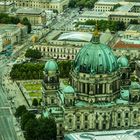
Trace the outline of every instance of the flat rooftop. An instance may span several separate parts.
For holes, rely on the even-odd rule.
[[[90,132],[85,132],[73,133],[67,134],[65,135],[64,140],[140,140],[140,131],[139,129],[137,130],[126,130],[110,131],[106,131]]]
[[[1,1],[0,4],[0,6],[4,6],[4,5],[8,6],[14,4],[13,2],[7,2]]]
[[[136,24],[130,24],[127,29],[128,30],[130,30],[140,32],[140,25]]]
[[[94,11],[86,11],[79,17],[106,17],[107,18],[108,17],[110,13],[106,12],[102,12]]]
[[[90,42],[92,38],[92,34],[87,32],[65,32],[67,33],[62,33],[58,38],[57,40],[62,41],[67,41],[65,40],[72,41],[79,41]]]
[[[8,31],[6,32],[11,31],[11,32],[18,29],[19,27],[15,24],[0,24],[0,32],[2,33]]]
[[[110,12],[110,15],[123,16],[129,16],[136,17],[140,17],[140,13],[130,12],[126,12],[122,11],[124,12],[120,11],[113,11],[115,12]]]
[[[20,8],[15,12],[18,14],[40,14],[44,11],[42,9],[38,9],[25,7],[24,8]]]
[[[131,9],[132,9],[134,5],[130,4],[129,5],[125,5],[121,6],[114,10],[116,11],[120,11],[127,12],[131,11]]]

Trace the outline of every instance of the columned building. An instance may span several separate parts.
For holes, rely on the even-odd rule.
[[[80,49],[79,53],[77,53],[74,61],[72,67],[70,74],[70,85],[65,85],[59,82],[59,69],[55,60],[50,60],[46,63],[44,71],[45,75],[42,84],[43,89],[42,96],[45,105],[44,108],[44,117],[52,116],[55,118],[57,126],[57,131],[58,139],[63,139],[63,135],[66,133],[76,132],[104,130],[114,130],[134,128],[140,128],[140,122],[140,87],[139,83],[133,82],[128,83],[122,82],[122,75],[125,69],[129,69],[128,59],[123,56],[117,60],[117,58],[109,47],[100,43],[99,40],[99,35],[98,31],[95,31],[93,38],[89,44],[84,46]],[[130,80],[129,77],[129,71],[126,71],[125,75],[126,80]],[[123,87],[127,85],[127,88],[123,88]]]

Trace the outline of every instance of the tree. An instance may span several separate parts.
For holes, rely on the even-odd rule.
[[[13,65],[12,69],[10,73],[11,80],[12,79],[14,80],[15,79],[19,80],[17,79],[21,80],[20,79],[24,80],[37,79],[42,79],[44,77],[43,73],[44,63],[35,63],[37,64],[33,63],[26,63],[22,64],[17,64]]]
[[[56,123],[54,119],[52,118],[46,118],[42,117],[38,119],[36,118],[34,114],[29,112],[28,110],[26,113],[22,114],[20,124],[21,122],[21,127],[25,132],[25,136],[26,140],[56,140],[57,131],[56,127]]]
[[[117,31],[120,30],[124,31],[126,27],[125,28],[125,23],[122,21],[118,21],[117,24]]]
[[[25,57],[33,59],[40,59],[42,56],[41,52],[39,50],[33,49],[28,49],[25,54]]]
[[[38,101],[35,97],[32,102],[32,105],[37,107],[38,105]]]
[[[131,24],[139,24],[138,21],[139,20],[134,19],[133,21],[131,18],[130,23]]]
[[[11,18],[8,14],[4,13],[0,13],[0,23],[9,24],[16,24],[20,22],[20,20],[17,16],[13,16]]]
[[[58,65],[60,72],[60,77],[63,78],[68,78],[69,77],[69,73],[71,69],[71,61],[67,60],[69,61],[60,61],[59,60]]]
[[[38,133],[39,135],[39,140],[46,140],[44,139],[51,140],[56,140],[57,131],[56,126],[55,120],[52,118],[40,118],[39,121]]]
[[[17,17],[11,17],[11,19],[10,19],[12,24],[16,24],[20,23],[20,19],[16,16]]]
[[[22,116],[23,114],[27,112],[27,110],[25,106],[26,105],[21,105],[23,106],[19,106],[16,110],[15,115],[15,117],[19,117],[18,118]]]
[[[25,133],[26,131],[25,136],[26,140],[36,140],[36,139],[38,136],[38,129],[37,131],[38,125],[39,127],[38,120],[36,119],[31,119],[26,123],[25,128]]]
[[[69,6],[71,8],[75,8],[76,6],[76,0],[70,0],[69,3],[68,7]]]
[[[27,112],[23,114],[22,113],[21,120],[21,128],[24,130],[27,122],[31,119],[35,119],[35,115],[33,113]]]
[[[57,14],[58,14],[58,10],[57,9],[53,9],[53,12]]]
[[[114,6],[112,10],[111,8],[111,11],[115,11],[117,8],[121,6],[119,3],[115,5]]]
[[[25,17],[24,17],[21,22],[22,24],[27,26],[28,32],[29,34],[31,31],[31,24],[27,18]]]

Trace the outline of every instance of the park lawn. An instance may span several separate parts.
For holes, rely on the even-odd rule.
[[[41,96],[41,92],[29,92],[29,96],[32,97],[36,97],[41,98],[42,94]]]
[[[41,83],[34,84],[30,83],[26,83],[22,85],[24,86],[24,87],[27,91],[34,90],[41,90],[41,85],[42,87]]]

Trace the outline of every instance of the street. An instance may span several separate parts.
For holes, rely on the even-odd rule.
[[[3,62],[0,63],[1,64],[0,71],[0,78],[1,76],[0,83],[0,140],[18,140],[14,125],[13,120],[13,115],[11,110],[10,105],[7,99],[6,94],[7,94],[3,87],[2,86],[2,78],[4,75],[7,69],[6,68],[6,62],[4,65]]]
[[[77,9],[73,9],[68,11],[62,15],[58,15],[57,18],[57,20],[56,18],[54,22],[53,20],[51,27],[52,29],[61,30],[69,31],[70,30],[74,30],[73,21],[77,19],[79,14],[78,11],[78,7]]]

